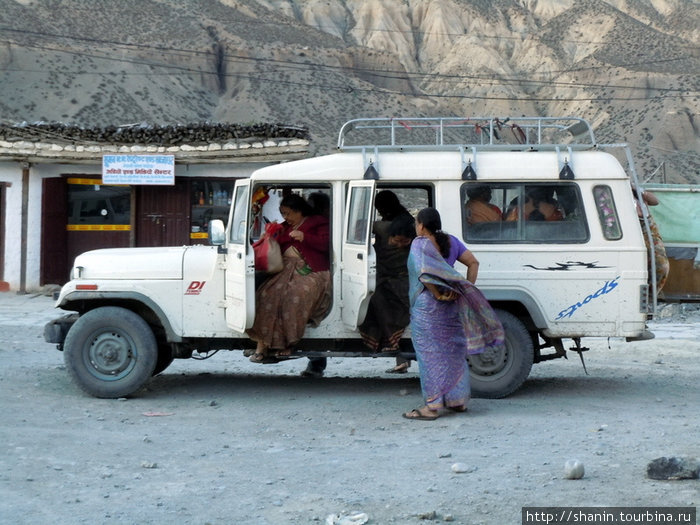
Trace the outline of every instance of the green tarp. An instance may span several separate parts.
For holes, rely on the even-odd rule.
[[[665,244],[689,244],[700,245],[700,185],[660,185],[643,185],[644,189],[655,194],[660,201],[658,206],[649,207],[653,217],[659,228],[660,233]]]

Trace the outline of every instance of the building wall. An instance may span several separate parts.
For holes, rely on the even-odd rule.
[[[22,189],[22,173],[21,164],[14,162],[0,162],[0,182],[6,183],[6,205],[4,217],[0,217],[0,227],[4,228],[5,238],[3,280],[9,282],[12,289],[16,289],[20,276],[20,261],[18,248],[21,243],[21,211]]]
[[[27,250],[25,284],[25,289],[21,291],[22,199],[22,163],[14,161],[0,161],[0,182],[6,183],[6,208],[4,217],[0,217],[0,227],[4,228],[5,242],[3,280],[9,283],[10,291],[40,292],[41,226],[42,194],[42,179],[50,177],[59,177],[65,174],[99,175],[102,171],[99,161],[93,164],[31,164],[29,175],[27,218]],[[176,164],[175,173],[176,177],[180,176],[213,178],[220,177],[240,178],[249,176],[254,170],[273,163],[271,162],[246,162],[244,163],[190,164]]]

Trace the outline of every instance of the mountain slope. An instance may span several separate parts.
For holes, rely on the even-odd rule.
[[[42,2],[0,0],[0,115],[5,122],[48,120],[84,125],[140,123],[169,124],[206,120],[237,123],[276,122],[309,126],[316,153],[331,151],[343,121],[366,116],[577,115],[592,121],[600,142],[630,142],[640,176],[673,182],[700,182],[698,113],[700,4],[682,0],[124,0],[49,0]]]

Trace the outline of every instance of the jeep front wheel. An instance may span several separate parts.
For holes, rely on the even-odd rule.
[[[534,349],[532,339],[524,324],[516,317],[510,313],[503,310],[494,309],[502,324],[505,332],[505,344],[499,349],[489,349],[482,353],[469,356],[471,390],[474,397],[489,398],[500,398],[508,396],[520,387],[529,375],[534,360]]]
[[[90,311],[83,315],[73,324],[66,337],[64,345],[64,358],[68,371],[80,388],[89,394],[101,398],[115,398],[127,396],[137,391],[151,377],[156,366],[158,351],[156,339],[150,327],[140,316],[129,310],[119,307],[101,307]]]

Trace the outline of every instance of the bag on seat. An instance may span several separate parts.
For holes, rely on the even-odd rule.
[[[257,272],[270,273],[279,273],[283,268],[283,260],[280,247],[278,243],[275,239],[277,233],[282,227],[276,223],[267,223],[265,232],[261,238],[253,244],[253,248],[255,256],[255,267]]]

